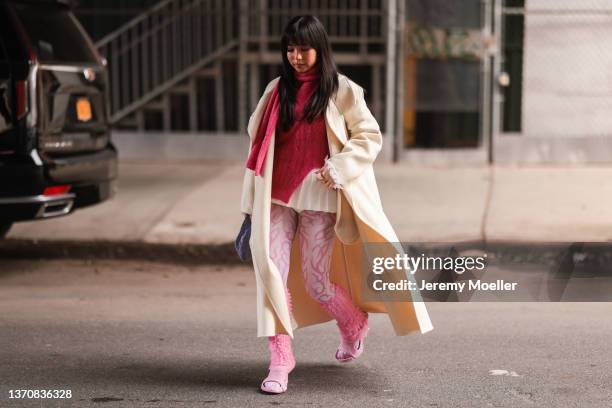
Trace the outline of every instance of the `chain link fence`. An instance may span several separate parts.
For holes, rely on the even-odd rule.
[[[612,135],[612,50],[608,42],[612,35],[612,0],[529,0],[525,1],[507,0],[504,4],[503,13],[504,71],[509,74],[510,83],[504,91],[503,131],[519,132],[527,136],[559,138],[568,137],[605,136]]]

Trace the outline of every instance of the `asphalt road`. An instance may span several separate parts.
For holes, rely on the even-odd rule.
[[[267,372],[266,340],[255,337],[255,295],[252,269],[243,267],[191,267],[139,262],[107,261],[2,261],[0,268],[0,407],[232,407],[271,406],[308,407],[599,407],[610,406],[612,399],[612,303],[432,303],[428,305],[435,329],[429,334],[395,337],[385,315],[371,315],[372,327],[364,356],[352,365],[340,365],[332,358],[339,339],[336,328],[331,322],[297,331],[294,345],[298,366],[290,377],[289,392],[278,397],[258,394],[258,385]],[[71,390],[71,400],[9,399],[9,389]]]

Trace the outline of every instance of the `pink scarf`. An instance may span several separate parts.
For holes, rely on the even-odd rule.
[[[260,176],[272,135],[275,129],[279,116],[279,105],[278,84],[274,88],[265,108],[256,136],[251,148],[251,152],[248,158],[246,167],[254,171],[256,176]]]
[[[322,167],[326,156],[329,152],[323,115],[316,118],[311,124],[302,119],[303,112],[311,97],[319,86],[319,75],[314,68],[304,73],[296,73],[296,78],[299,82],[296,98],[294,121],[289,130],[276,135],[272,187],[272,197],[287,202],[293,192],[312,169]],[[278,84],[274,89],[268,102],[247,162],[247,168],[255,171],[255,175],[261,175],[266,154],[279,118]]]

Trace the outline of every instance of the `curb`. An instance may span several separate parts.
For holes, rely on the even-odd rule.
[[[248,265],[240,261],[236,253],[233,243],[219,244],[173,244],[151,243],[132,241],[78,241],[56,240],[0,239],[0,259],[102,259],[150,261],[189,265],[211,264],[216,265]]]
[[[147,261],[187,265],[239,265],[250,266],[251,262],[245,263],[240,260],[232,243],[216,244],[181,244],[151,243],[139,241],[106,241],[102,240],[90,241],[17,239],[0,239],[0,259],[26,259],[30,260],[53,259],[93,259],[116,260]],[[460,254],[455,251],[485,248],[493,252],[499,262],[522,263],[542,263],[553,266],[563,258],[567,262],[567,255],[579,254],[581,259],[577,264],[589,264],[597,269],[610,269],[606,266],[612,262],[612,242],[534,243],[469,241],[460,243],[447,244],[451,247],[439,247],[436,252],[440,250],[446,256],[456,256]],[[606,276],[612,275],[612,270],[607,270]]]

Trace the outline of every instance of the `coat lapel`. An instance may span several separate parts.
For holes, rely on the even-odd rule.
[[[254,111],[249,120],[247,127],[247,131],[249,136],[252,141],[256,134],[259,124],[261,120],[267,103],[272,93],[270,89],[259,101]]]
[[[347,142],[346,130],[344,126],[344,122],[341,114],[332,97],[329,101],[327,109],[325,115],[326,122],[328,126],[332,133],[339,142],[343,145]]]

